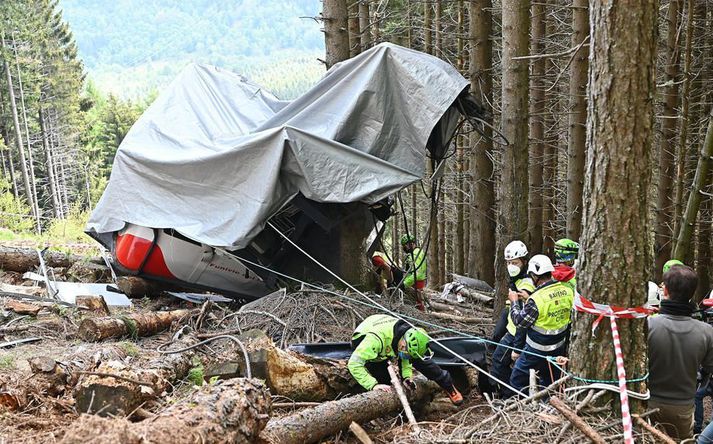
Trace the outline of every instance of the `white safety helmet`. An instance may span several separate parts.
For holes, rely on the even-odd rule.
[[[657,307],[660,305],[661,295],[661,288],[655,283],[650,281],[648,282],[647,301],[645,306],[652,307]]]
[[[528,274],[532,273],[538,276],[553,272],[554,268],[550,258],[545,255],[539,254],[534,256],[529,260],[528,267]]]
[[[522,258],[527,256],[528,252],[526,245],[521,241],[517,240],[509,243],[504,250],[504,254],[505,260],[513,260],[518,258]]]

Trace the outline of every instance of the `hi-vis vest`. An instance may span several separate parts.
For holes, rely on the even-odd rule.
[[[545,352],[553,351],[565,345],[571,320],[570,316],[573,305],[574,291],[571,286],[556,281],[537,290],[532,294],[531,298],[536,305],[539,313],[537,320],[528,330],[526,343],[534,349]]]
[[[514,284],[518,291],[524,290],[531,294],[535,291],[534,282],[528,277],[527,277],[516,280]],[[508,309],[507,327],[506,325],[507,332],[515,337],[517,329],[511,314]],[[506,305],[509,305],[510,301],[507,301]]]
[[[406,288],[414,287],[416,281],[425,281],[427,276],[427,264],[426,253],[419,248],[414,248],[413,252],[405,253],[405,257],[404,262],[406,266],[406,270],[407,274],[403,283]],[[415,277],[414,274],[414,269],[415,271]]]

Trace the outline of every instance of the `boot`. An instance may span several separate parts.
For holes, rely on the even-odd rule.
[[[456,386],[451,386],[451,388],[447,390],[448,395],[451,401],[454,405],[458,406],[462,404],[464,400],[462,394],[454,387]]]

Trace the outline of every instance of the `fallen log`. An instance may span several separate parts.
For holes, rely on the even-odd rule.
[[[475,324],[484,323],[491,323],[493,318],[475,317],[470,317],[457,315],[453,314],[436,312],[430,312],[429,315],[434,318],[448,320],[456,321],[464,323],[477,323]]]
[[[164,355],[151,361],[147,366],[140,368],[125,365],[118,361],[110,361],[102,363],[99,367],[90,372],[84,372],[87,376],[81,379],[75,388],[74,393],[77,410],[83,413],[93,413],[103,415],[128,415],[145,401],[153,398],[170,389],[173,383],[185,377],[192,367],[193,349],[182,353]],[[175,348],[182,348],[192,345],[195,341],[187,338],[175,343]]]
[[[120,291],[130,298],[140,298],[157,295],[165,291],[190,292],[193,290],[171,284],[149,280],[136,276],[122,276],[117,279],[116,284]]]
[[[253,341],[247,345],[251,368],[254,376],[265,380],[273,395],[280,395],[296,401],[321,401],[330,400],[346,393],[355,393],[362,390],[350,374],[346,366],[346,362],[322,359],[277,348],[268,337],[264,337]]]
[[[36,250],[27,248],[5,247],[0,247],[0,269],[22,273],[36,269],[39,265],[39,258]],[[89,257],[63,253],[48,250],[44,252],[43,257],[47,266],[52,268],[56,267],[65,268],[70,267],[76,262],[89,262],[97,264],[104,264],[102,257]]]
[[[20,301],[11,299],[4,304],[5,308],[11,310],[16,313],[22,315],[29,315],[35,317],[41,311],[43,307],[41,306],[29,303],[25,303]]]
[[[126,336],[137,337],[150,336],[170,328],[173,323],[183,320],[193,313],[191,310],[175,310],[171,311],[142,313],[135,313],[117,317],[108,317],[86,318],[80,324],[78,332],[80,338],[86,341],[100,341],[109,338],[114,338]]]
[[[466,298],[467,298],[488,304],[493,304],[494,300],[492,296],[487,295],[472,289],[466,287],[462,287],[457,293]]]
[[[646,421],[640,416],[636,414],[632,416],[637,425],[638,425],[651,434],[659,441],[665,444],[675,444],[676,441],[670,437],[665,433],[657,429]]]
[[[198,442],[214,442],[253,443],[266,425],[270,408],[270,396],[262,383],[254,379],[233,379],[231,380],[204,386],[187,399],[183,399],[152,418],[138,423],[132,423],[123,418],[108,419],[90,415],[83,415],[68,428],[60,442],[64,444],[110,442],[132,444],[169,442],[173,444],[192,444]]]
[[[395,414],[401,410],[401,403],[395,392],[371,391],[362,394],[323,403],[313,408],[308,408],[287,416],[269,421],[264,431],[260,434],[260,438],[267,443],[276,444],[290,444],[315,443],[342,430],[349,428],[352,422],[363,423],[382,417]],[[428,403],[439,389],[437,385],[431,382],[419,382],[416,389],[408,392],[409,402],[422,405]]]
[[[563,416],[586,436],[589,440],[595,444],[604,444],[606,443],[603,437],[583,420],[560,399],[556,397],[551,397],[548,402],[559,411]]]

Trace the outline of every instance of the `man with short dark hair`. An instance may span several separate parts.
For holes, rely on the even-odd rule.
[[[660,409],[653,416],[654,420],[662,424],[670,436],[680,439],[690,438],[693,434],[694,401],[697,383],[697,373],[700,367],[704,373],[711,374],[713,370],[713,327],[691,317],[695,307],[691,301],[699,281],[694,270],[684,265],[674,265],[664,275],[663,297],[659,315],[648,318],[649,369],[650,407]]]

